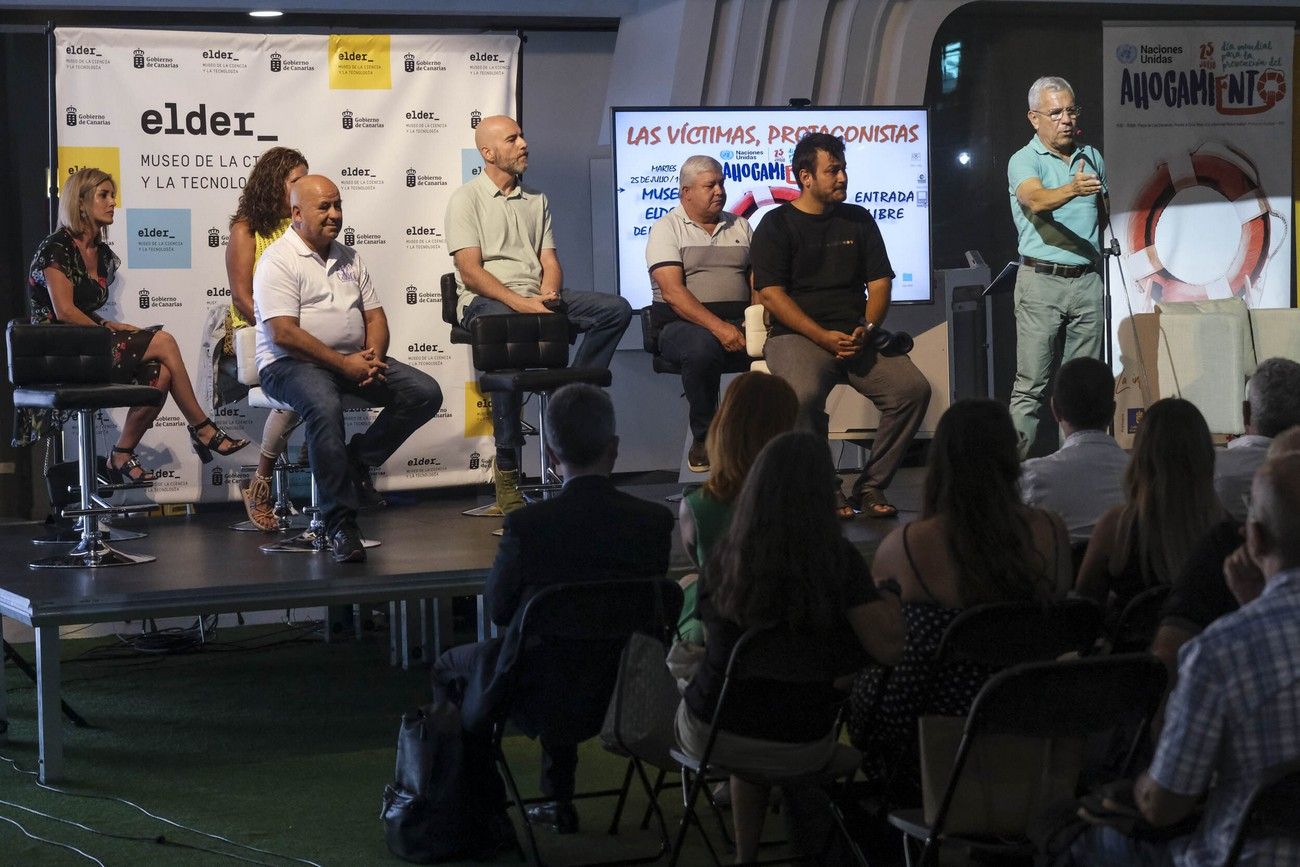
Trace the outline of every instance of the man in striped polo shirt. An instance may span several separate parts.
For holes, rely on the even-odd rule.
[[[721,164],[709,156],[695,155],[684,161],[679,172],[680,203],[651,227],[645,252],[653,289],[652,322],[659,332],[660,355],[680,367],[693,441],[687,460],[692,471],[703,472],[710,468],[704,437],[717,408],[721,374],[748,369],[742,324],[745,307],[751,303],[752,287],[750,256],[751,227],[746,219],[722,210],[727,201]]]

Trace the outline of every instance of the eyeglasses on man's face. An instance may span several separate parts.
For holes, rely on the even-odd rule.
[[[1029,110],[1033,113],[1049,117],[1052,121],[1056,122],[1060,121],[1063,116],[1067,116],[1072,119],[1076,119],[1081,116],[1082,108],[1077,106],[1072,106],[1056,108],[1046,112],[1035,110]]]

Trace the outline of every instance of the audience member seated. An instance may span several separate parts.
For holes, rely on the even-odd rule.
[[[772,438],[793,428],[798,407],[794,391],[783,379],[761,372],[748,372],[737,377],[728,388],[708,428],[707,445],[710,455],[714,456],[710,477],[702,486],[683,497],[679,512],[679,530],[685,551],[697,568],[702,570],[708,562],[713,547],[727,530],[734,501],[755,458]],[[685,600],[678,630],[681,639],[697,644],[703,644],[703,633],[696,609],[697,595],[702,580],[702,574],[687,575],[682,582]]]
[[[204,359],[212,359],[212,400],[214,408],[246,397],[249,388],[238,380],[235,333],[254,324],[253,275],[262,253],[289,229],[291,218],[290,193],[293,184],[308,173],[307,160],[298,150],[275,146],[262,154],[253,166],[230,222],[230,237],[225,256],[231,303],[213,313]],[[278,531],[270,480],[278,457],[286,450],[289,435],[300,419],[295,412],[277,409],[269,411],[263,427],[257,469],[242,494],[250,523],[266,532]]]
[[[1219,619],[1186,644],[1179,656],[1179,679],[1167,705],[1165,723],[1152,764],[1131,789],[1132,800],[1148,824],[1159,828],[1172,826],[1192,816],[1203,796],[1206,802],[1194,831],[1164,842],[1126,837],[1106,825],[1092,828],[1077,840],[1070,856],[1076,865],[1222,865],[1251,791],[1265,767],[1300,756],[1300,546],[1300,455],[1291,454],[1267,461],[1256,474],[1246,529],[1246,554],[1256,578],[1242,582],[1229,575],[1229,585],[1242,608]],[[1239,863],[1260,867],[1300,863],[1300,846],[1293,838],[1247,837]]]
[[[1284,430],[1300,424],[1300,364],[1284,358],[1269,358],[1260,363],[1247,383],[1246,398],[1242,407],[1246,433],[1229,442],[1226,447],[1215,451],[1215,488],[1224,507],[1237,521],[1245,521],[1246,502],[1255,470],[1265,461],[1271,439]]]
[[[1050,407],[1066,439],[1054,454],[1027,460],[1022,465],[1020,483],[1025,504],[1055,512],[1065,520],[1072,544],[1087,542],[1099,517],[1109,509],[1124,502],[1123,475],[1129,461],[1128,455],[1107,431],[1115,412],[1114,382],[1109,365],[1084,355],[1062,365],[1054,381]]]
[[[694,439],[687,455],[690,470],[703,473],[711,467],[706,436],[716,409],[721,375],[728,369],[743,370],[750,366],[742,328],[745,307],[751,302],[750,242],[752,231],[748,220],[723,209],[727,199],[722,165],[708,155],[693,155],[681,163],[679,179],[679,204],[650,227],[645,253],[653,291],[652,318],[659,333],[660,355],[680,368],[682,383],[689,408],[689,425]]]
[[[550,437],[548,444],[565,484],[559,495],[507,514],[503,534],[484,592],[493,622],[502,627],[512,626],[531,597],[547,586],[578,581],[662,577],[668,569],[673,519],[669,509],[616,490],[610,479],[619,447],[612,402],[602,390],[587,384],[571,384],[556,391],[550,401],[546,421]],[[520,670],[513,691],[507,696],[505,674],[514,664],[513,654],[502,654],[503,638],[448,649],[434,666],[434,692],[458,701],[467,732],[480,740],[489,737],[491,724],[508,696],[510,720],[528,736],[540,736],[542,751],[541,792],[553,801],[527,808],[531,820],[564,834],[578,831],[578,818],[573,806],[578,743],[598,733],[613,687],[613,668],[607,681],[591,683],[577,673],[572,683],[541,682]],[[540,730],[538,720],[546,719],[557,702],[569,710],[569,727],[562,731]],[[529,657],[550,668],[563,664],[565,649],[548,647],[549,658]],[[571,665],[574,672],[586,672],[586,647]]]
[[[31,263],[27,280],[32,323],[65,323],[108,328],[113,334],[114,380],[119,382],[151,385],[171,394],[187,423],[193,447],[205,464],[212,459],[212,452],[225,456],[248,446],[248,440],[232,438],[217,426],[200,406],[176,340],[159,326],[144,328],[103,318],[96,312],[106,305],[120,260],[106,241],[107,230],[115,219],[116,185],[111,175],[97,168],[82,168],[69,175],[59,195],[58,228],[40,244]],[[153,482],[157,473],[140,465],[134,450],[161,410],[161,405],[130,408],[108,461],[109,473],[120,483]],[[27,409],[15,413],[14,445],[30,444],[55,432],[53,411]]]
[[[1236,610],[1239,606],[1224,575],[1229,570],[1239,573],[1232,581],[1245,583],[1240,574],[1253,568],[1243,543],[1243,523],[1230,516],[1212,527],[1192,551],[1183,570],[1173,584],[1168,598],[1162,609],[1159,627],[1150,651],[1162,660],[1170,670],[1172,688],[1177,670],[1178,653],[1182,646],[1219,618]],[[1300,452],[1300,427],[1291,427],[1270,440],[1268,460]]]
[[[956,401],[940,418],[931,447],[920,518],[890,533],[882,542],[872,564],[877,586],[900,592],[908,640],[902,659],[888,678],[878,667],[860,672],[853,688],[848,727],[853,744],[864,752],[864,771],[871,781],[888,786],[891,804],[919,802],[917,719],[925,713],[964,716],[992,669],[963,662],[935,670],[931,660],[949,623],[966,608],[986,603],[1063,597],[1073,578],[1067,530],[1058,514],[1023,505],[1018,492],[1019,462],[1017,435],[1006,406],[986,399]]]
[[[875,590],[866,562],[841,534],[835,517],[834,476],[824,438],[801,432],[782,433],[761,451],[736,500],[729,531],[716,545],[708,565],[708,585],[699,602],[707,632],[705,659],[686,691],[675,721],[681,749],[698,759],[704,751],[727,664],[734,645],[749,627],[778,623],[777,639],[792,665],[825,674],[825,680],[794,685],[755,678],[733,682],[726,695],[726,709],[711,760],[736,773],[730,779],[738,863],[754,860],[768,802],[768,788],[741,775],[788,777],[842,768],[847,757],[850,770],[857,756],[838,743],[833,722],[845,695],[836,687],[870,658],[882,664],[896,663],[904,643],[903,625],[896,596]]]
[[[1109,594],[1114,593],[1116,611],[1140,592],[1158,584],[1169,584],[1181,571],[1195,545],[1225,514],[1213,486],[1214,450],[1206,421],[1194,405],[1182,399],[1169,398],[1156,401],[1143,415],[1125,479],[1125,503],[1106,512],[1098,522],[1091,537],[1074,590],[1105,605]]]
[[[263,392],[274,400],[290,406],[303,418],[311,467],[319,494],[319,508],[336,562],[363,562],[367,557],[355,518],[371,487],[370,468],[382,465],[414,432],[435,416],[442,403],[442,390],[431,376],[387,356],[389,333],[386,315],[365,265],[356,251],[337,240],[342,224],[342,201],[338,188],[326,177],[310,174],[292,185],[292,226],[262,254],[253,279],[257,335],[257,362]],[[346,442],[341,397],[346,394],[384,408],[369,427]]]

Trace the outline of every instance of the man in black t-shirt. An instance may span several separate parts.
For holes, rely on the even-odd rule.
[[[893,274],[879,229],[866,209],[845,203],[847,180],[843,142],[827,133],[810,133],[801,138],[793,153],[792,168],[801,189],[799,198],[768,213],[754,232],[751,254],[756,290],[773,323],[764,351],[771,372],[789,381],[800,401],[799,426],[826,437],[829,422],[824,403],[834,385],[845,382],[872,401],[881,415],[870,458],[847,498],[842,498],[842,517],[861,510],[872,517],[890,518],[898,513],[884,494],[927,410],[931,385],[906,355],[885,356],[870,347],[868,333],[881,325],[888,311]]]

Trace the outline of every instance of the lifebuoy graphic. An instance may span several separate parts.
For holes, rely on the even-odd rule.
[[[1287,222],[1270,208],[1267,197],[1259,185],[1257,169],[1249,157],[1226,143],[1205,142],[1190,152],[1175,154],[1160,162],[1136,196],[1129,216],[1125,265],[1139,293],[1149,305],[1162,301],[1190,301],[1244,297],[1256,287],[1272,255],[1280,248]],[[1230,208],[1230,222],[1240,226],[1236,247],[1223,267],[1170,268],[1158,248],[1157,239],[1162,219],[1178,194],[1200,188],[1200,196],[1188,196],[1206,207]],[[1231,251],[1231,240],[1212,236],[1199,238],[1163,239],[1167,250],[1180,243],[1184,251],[1198,244],[1217,242]]]
[[[733,213],[745,218],[750,219],[761,209],[777,204],[793,201],[799,197],[799,189],[783,186],[768,186],[746,191],[729,209]]]

